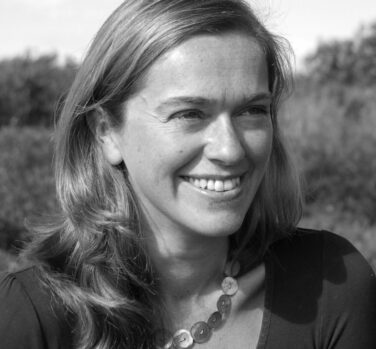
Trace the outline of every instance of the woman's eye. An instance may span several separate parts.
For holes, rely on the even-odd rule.
[[[181,111],[174,113],[171,117],[171,119],[184,119],[188,120],[203,119],[205,115],[204,114],[204,113],[198,110],[183,110],[185,111]]]
[[[257,106],[252,106],[248,108],[239,114],[239,115],[248,116],[266,116],[270,114],[270,106],[264,105],[255,105]]]

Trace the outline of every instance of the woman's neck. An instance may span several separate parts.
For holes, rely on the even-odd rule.
[[[177,302],[194,298],[208,292],[215,287],[217,288],[222,279],[224,266],[227,258],[228,244],[228,237],[224,236],[220,237],[208,237],[196,234],[180,234],[175,232],[171,234],[165,232],[162,234],[151,234],[147,240],[147,246],[150,257],[159,278],[159,286],[162,297],[167,301],[171,300]]]

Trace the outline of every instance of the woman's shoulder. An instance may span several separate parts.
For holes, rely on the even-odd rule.
[[[38,275],[37,268],[33,266],[29,266],[12,272],[4,271],[0,273],[0,293],[1,305],[14,308],[19,307],[23,303],[30,303],[36,310],[42,307],[48,307],[48,302],[45,302],[49,295],[45,288],[42,284]]]
[[[270,258],[275,262],[274,267],[287,274],[297,275],[310,273],[310,277],[316,276],[324,279],[334,284],[349,283],[360,285],[367,283],[371,285],[376,285],[376,280],[374,272],[369,264],[353,244],[344,237],[324,230],[320,230],[303,229],[299,228],[292,234],[274,243],[270,249]]]
[[[342,236],[326,230],[319,230],[303,228],[298,227],[292,232],[288,234],[284,237],[274,242],[272,245],[273,248],[277,247],[281,247],[285,248],[288,246],[292,247],[297,246],[300,248],[305,245],[309,245],[313,243],[315,247],[317,244],[322,245],[323,242],[328,241],[334,242],[336,245],[347,246],[352,245],[346,238]]]
[[[1,341],[4,347],[13,349],[26,347],[33,348],[44,348],[43,335],[41,331],[40,324],[37,313],[35,310],[35,305],[31,299],[22,281],[20,281],[19,276],[32,279],[33,269],[29,268],[15,273],[3,272],[0,275],[0,333]]]
[[[296,323],[307,329],[322,347],[329,347],[329,341],[338,341],[340,348],[350,348],[354,347],[373,348],[376,343],[376,280],[374,272],[369,264],[361,254],[346,238],[330,232],[302,229],[297,229],[295,233],[274,243],[271,247],[267,262],[269,273],[272,277],[273,289],[273,311],[281,320],[279,324],[282,329]]]
[[[15,272],[0,272],[0,334],[2,345],[10,349],[23,348],[27,347],[32,349],[37,348],[49,348],[47,349],[68,348],[66,340],[59,343],[68,333],[69,329],[63,315],[63,310],[54,299],[50,293],[40,280],[37,267],[28,267]]]
[[[35,274],[35,267],[27,267],[14,272],[6,271],[0,272],[0,307],[6,307],[10,315],[14,312],[10,311],[19,308],[24,309],[26,313],[27,308],[26,304],[32,305],[34,301],[29,293],[35,293],[34,289],[40,289],[38,279]],[[2,314],[7,314],[8,312],[2,312]],[[25,306],[25,308],[21,307]]]
[[[39,281],[37,269],[34,265],[20,268],[15,271],[0,271],[0,288],[2,297],[7,297],[7,299],[18,298],[22,295],[24,296],[28,295],[28,294],[31,289],[38,288],[41,286]]]
[[[279,240],[278,240],[272,244],[270,249],[271,253],[285,260],[292,260],[303,257],[311,256],[315,256],[314,260],[316,260],[329,263],[338,261],[338,258],[356,260],[362,264],[365,262],[364,258],[350,241],[344,237],[328,231],[299,228],[297,228],[294,232]],[[309,262],[308,258],[303,258],[308,262]]]

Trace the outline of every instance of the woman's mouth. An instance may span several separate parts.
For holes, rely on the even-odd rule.
[[[241,179],[240,176],[225,179],[203,178],[184,176],[183,179],[199,189],[218,192],[224,192],[233,190],[240,186]]]

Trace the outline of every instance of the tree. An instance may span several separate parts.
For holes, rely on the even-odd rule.
[[[73,80],[76,69],[76,65],[72,60],[68,60],[64,65],[58,65],[56,55],[44,55],[37,58],[32,58],[28,53],[24,56],[0,61],[0,126],[9,125],[17,126],[26,125],[30,125],[49,126],[53,124],[54,115],[60,98],[68,89]]]
[[[314,81],[321,83],[339,83],[345,85],[369,86],[376,84],[376,22],[368,26],[363,26],[352,39],[339,41],[324,42],[319,45],[315,52],[307,57],[306,62],[307,77],[311,78]]]

